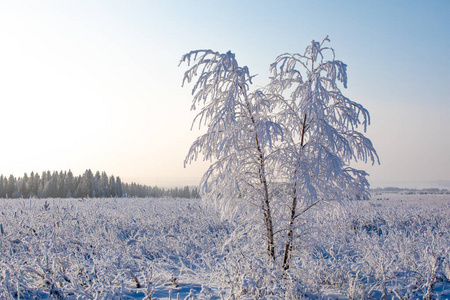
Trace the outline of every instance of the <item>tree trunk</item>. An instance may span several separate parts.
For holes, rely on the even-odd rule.
[[[260,155],[260,159],[259,178],[264,190],[264,197],[262,203],[262,208],[264,216],[265,222],[266,231],[267,247],[267,253],[270,258],[275,259],[275,252],[274,241],[273,226],[270,206],[270,202],[268,190],[267,181],[265,176],[264,163],[264,156],[260,148],[257,135],[256,136],[256,141],[258,145],[258,150]]]
[[[270,200],[265,170],[265,159],[264,154],[261,147],[256,128],[257,126],[245,91],[241,86],[239,86],[242,92],[246,102],[246,107],[250,117],[252,124],[255,129],[255,142],[256,146],[259,156],[259,169],[258,171],[260,183],[262,186],[264,194],[261,205],[262,210],[264,218],[266,232],[267,252],[269,258],[275,260],[275,250],[274,241],[273,224],[270,205]]]
[[[287,239],[285,245],[284,253],[283,258],[283,267],[285,270],[289,269],[289,262],[292,249],[294,230],[294,224],[296,216],[296,209],[298,200],[297,197],[297,181],[295,178],[299,170],[297,166],[294,173],[294,179],[293,196],[290,213],[290,220],[288,230]],[[306,123],[307,115],[305,113],[304,118],[302,125],[302,130],[301,137],[299,153],[301,151],[304,145],[304,140],[307,129]]]
[[[296,209],[297,204],[296,187],[296,183],[295,181],[294,188],[294,195],[292,201],[290,220],[288,229],[288,233],[284,251],[283,260],[283,267],[285,270],[289,269],[289,261],[292,248],[294,229],[294,225]]]

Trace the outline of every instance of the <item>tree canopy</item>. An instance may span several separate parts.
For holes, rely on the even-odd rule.
[[[203,195],[218,205],[224,215],[235,216],[246,210],[254,219],[248,224],[260,226],[266,245],[266,253],[274,262],[280,257],[284,269],[288,269],[294,243],[294,237],[299,229],[299,215],[322,201],[352,199],[366,197],[369,185],[366,172],[353,167],[352,162],[359,161],[375,163],[380,161],[371,142],[359,129],[365,131],[370,122],[369,112],[360,104],[351,100],[342,94],[341,88],[347,88],[347,65],[335,58],[335,50],[325,44],[331,41],[327,37],[321,42],[312,41],[302,54],[283,54],[277,57],[269,69],[272,74],[266,87],[252,88],[252,76],[247,66],[240,66],[233,52],[221,53],[210,50],[191,51],[183,56],[180,63],[187,63],[188,68],[184,75],[183,84],[194,81],[192,92],[192,110],[199,110],[192,124],[207,129],[193,142],[185,161],[185,165],[201,157],[212,162],[201,182]]]

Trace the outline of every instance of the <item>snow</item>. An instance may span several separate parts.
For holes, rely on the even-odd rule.
[[[268,298],[281,298],[294,295],[315,299],[380,299],[384,292],[388,297],[421,298],[432,291],[437,299],[450,299],[450,194],[405,195],[393,194],[372,195],[372,200],[338,204],[322,203],[303,216],[301,233],[297,238],[294,261],[287,275],[293,281],[283,286],[281,271],[264,265],[264,255],[258,256],[261,240],[251,235],[252,230],[235,223],[222,220],[217,212],[199,200],[185,199],[50,199],[0,199],[0,252],[0,298],[5,299],[120,299],[170,299],[212,299],[229,298],[232,292],[236,297],[254,299],[258,294]],[[249,249],[257,249],[253,255]]]

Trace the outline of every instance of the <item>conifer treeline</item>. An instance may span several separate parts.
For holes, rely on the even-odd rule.
[[[53,172],[47,171],[41,174],[32,172],[29,176],[26,172],[23,177],[16,178],[11,174],[8,178],[0,174],[0,198],[27,198],[31,197],[42,198],[70,198],[93,197],[161,197],[198,198],[199,194],[197,188],[191,189],[187,186],[183,188],[164,189],[156,186],[152,187],[134,183],[122,183],[120,177],[109,176],[104,172],[96,171],[95,176],[89,168],[83,175],[76,176],[70,171]]]

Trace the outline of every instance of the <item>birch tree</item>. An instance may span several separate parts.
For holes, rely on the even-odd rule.
[[[269,182],[273,180],[274,161],[269,155],[268,149],[282,137],[281,127],[271,120],[271,113],[276,101],[269,98],[260,90],[249,91],[252,78],[247,67],[240,67],[237,62],[233,53],[229,52],[222,54],[208,50],[196,50],[183,56],[181,62],[193,63],[185,73],[183,84],[197,78],[192,91],[194,96],[192,106],[194,110],[200,105],[200,110],[193,122],[193,127],[197,122],[199,127],[206,126],[206,132],[198,138],[191,147],[185,161],[185,165],[202,155],[204,159],[214,161],[201,179],[202,192],[211,196],[222,208],[222,212],[232,214],[241,207],[234,202],[248,202],[260,207],[260,211],[264,225],[268,256],[275,259],[273,224]]]
[[[366,196],[369,185],[366,172],[351,167],[351,161],[378,162],[378,157],[371,141],[358,130],[361,126],[364,132],[370,123],[370,113],[361,105],[344,96],[339,87],[347,88],[347,66],[341,61],[335,59],[335,53],[333,49],[324,45],[329,40],[327,36],[322,42],[312,41],[303,54],[281,54],[270,67],[273,76],[269,85],[271,92],[277,94],[279,112],[276,119],[282,127],[285,137],[278,159],[278,171],[290,188],[289,219],[286,230],[287,234],[283,254],[283,268],[289,268],[289,260],[292,249],[297,219],[302,213],[323,200],[340,200]]]
[[[260,220],[263,225],[268,258],[278,262],[288,270],[297,232],[299,216],[321,201],[352,199],[366,196],[369,185],[366,172],[352,167],[351,161],[378,162],[378,157],[371,141],[358,129],[365,131],[370,122],[369,112],[361,105],[350,100],[341,93],[340,87],[347,87],[347,66],[335,58],[335,51],[324,44],[329,41],[328,37],[321,42],[312,41],[303,54],[281,54],[270,66],[271,78],[266,87],[251,90],[252,78],[248,68],[239,66],[233,53],[229,52],[223,54],[209,50],[195,50],[184,55],[180,63],[187,63],[189,67],[184,76],[183,85],[194,80],[192,110],[200,109],[191,126],[205,127],[205,132],[192,144],[185,161],[185,166],[200,157],[211,161],[211,165],[204,175],[201,182],[202,192],[218,204],[224,214],[232,215],[245,204],[252,204],[259,207]]]

